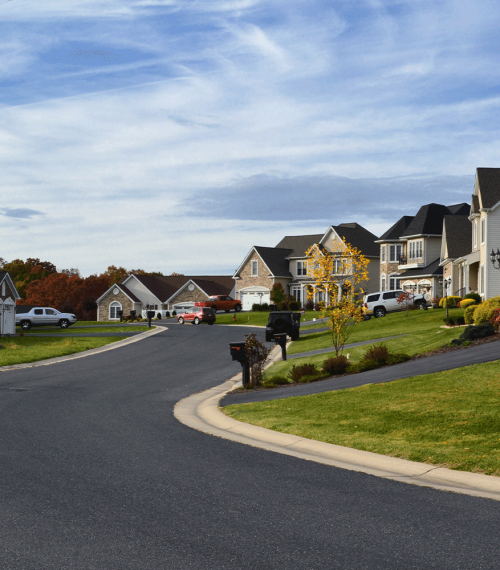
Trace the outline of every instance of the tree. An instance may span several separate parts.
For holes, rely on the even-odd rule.
[[[21,297],[24,297],[27,286],[34,281],[42,279],[51,274],[57,272],[56,267],[51,262],[43,261],[37,258],[29,258],[25,261],[18,259],[4,264],[3,269],[4,271],[8,271]]]
[[[321,316],[328,319],[327,323],[337,357],[352,334],[355,325],[363,320],[362,299],[359,298],[363,291],[361,285],[367,282],[369,261],[359,250],[342,239],[335,241],[330,250],[316,243],[306,252],[308,276],[312,279],[312,283],[308,290],[308,298],[313,299],[318,292],[324,296],[325,302],[320,304]]]
[[[412,303],[412,296],[407,292],[402,292],[399,296],[397,300],[397,304],[403,305],[404,303],[404,307],[406,310],[406,315],[408,318],[409,312],[409,308]]]
[[[270,295],[270,300],[276,305],[278,305],[285,300],[285,293],[282,285],[279,281],[273,285]]]

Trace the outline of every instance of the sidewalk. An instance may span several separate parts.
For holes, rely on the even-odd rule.
[[[500,501],[500,477],[451,470],[422,463],[414,462],[312,440],[259,427],[237,421],[223,414],[219,407],[220,400],[230,391],[241,384],[241,373],[215,388],[188,397],[177,403],[174,409],[174,415],[183,424],[202,432],[240,443],[314,462],[416,485],[430,487],[441,490],[460,493]],[[278,359],[280,351],[273,349],[273,359]],[[289,390],[285,390],[290,397]]]

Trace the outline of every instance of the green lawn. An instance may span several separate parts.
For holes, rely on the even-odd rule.
[[[267,325],[269,314],[268,312],[242,312],[236,313],[232,312],[230,313],[217,313],[216,324],[222,324],[260,326],[264,327]],[[319,313],[314,311],[306,311],[304,317],[301,318],[301,321],[308,321],[314,318],[319,318]],[[236,315],[236,322],[233,321],[233,316]]]
[[[434,310],[426,311],[410,311],[408,318],[404,312],[393,313],[378,319],[373,318],[368,321],[364,321],[356,325],[352,335],[347,342],[352,343],[373,339],[374,342],[354,348],[348,348],[344,350],[344,354],[349,354],[350,361],[359,362],[369,348],[377,343],[376,339],[400,335],[406,335],[381,342],[393,353],[403,352],[412,356],[436,349],[448,343],[453,339],[458,337],[464,329],[459,327],[447,329],[441,328],[446,311]],[[313,356],[309,355],[291,360],[276,362],[265,371],[265,378],[272,381],[272,377],[286,377],[293,366],[308,363],[314,364],[320,369],[325,360],[335,355],[332,347],[332,352],[325,353]],[[304,352],[333,346],[328,332],[308,335],[293,342],[288,350],[288,354],[298,354]],[[464,314],[462,309],[452,309],[449,314],[455,316]]]
[[[492,362],[438,373],[414,377],[383,384],[365,385],[361,387],[307,396],[250,404],[234,405],[223,408],[226,414],[238,420],[282,432],[353,448],[459,470],[478,472],[500,476],[500,407],[498,396],[500,389],[500,363]]]
[[[32,362],[71,354],[106,345],[120,340],[112,337],[104,338],[42,338],[34,336],[14,337],[4,337],[0,338],[0,366]]]
[[[82,334],[89,333],[109,333],[132,332],[144,332],[150,329],[146,326],[133,326],[111,327],[101,324],[101,326],[93,328],[85,328],[76,326],[72,326],[66,329],[62,329],[56,326],[52,327],[34,327],[24,332],[20,327],[16,327],[16,334],[23,333],[24,335],[39,334],[74,334],[78,333]],[[153,324],[151,328],[155,328]]]

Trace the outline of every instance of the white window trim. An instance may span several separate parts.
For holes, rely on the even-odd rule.
[[[109,308],[108,315],[110,320],[119,320],[119,317],[111,317],[111,309],[112,307],[115,308],[115,313],[116,315],[116,310],[123,310],[122,304],[117,301],[113,301],[109,306]]]
[[[474,249],[477,249],[478,239],[478,227],[477,220],[474,220]]]
[[[387,246],[386,245],[382,245],[381,248],[381,262],[385,263],[387,258],[386,255],[386,250]]]
[[[386,275],[384,272],[381,276],[381,282],[380,289],[381,291],[385,291],[386,289]]]
[[[258,276],[258,260],[252,260],[251,263],[251,276],[253,277]]]
[[[482,218],[481,219],[481,244],[484,244],[486,240],[486,218],[484,217]]]

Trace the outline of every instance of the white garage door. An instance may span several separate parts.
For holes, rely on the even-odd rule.
[[[240,296],[242,303],[242,309],[245,311],[252,311],[252,304],[259,304],[270,303],[270,291],[264,291],[260,294],[257,292],[241,292]]]

